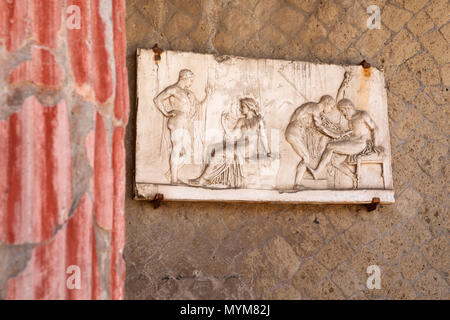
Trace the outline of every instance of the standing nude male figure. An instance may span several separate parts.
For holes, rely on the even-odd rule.
[[[367,112],[362,110],[357,110],[349,99],[343,99],[338,102],[337,107],[348,121],[349,131],[349,136],[339,141],[329,142],[324,152],[318,165],[315,169],[309,168],[315,179],[317,176],[331,161],[333,154],[338,154],[350,156],[358,154],[363,151],[368,152],[379,152],[383,148],[377,147],[378,129],[375,123]],[[342,162],[339,167],[347,176],[351,177],[355,187],[356,178],[355,176],[348,166],[342,165]]]
[[[202,101],[198,101],[194,93],[188,89],[192,86],[194,79],[194,73],[188,69],[184,69],[179,72],[178,82],[170,86],[165,89],[154,98],[155,105],[162,114],[168,118],[167,126],[170,132],[170,136],[172,147],[169,161],[171,174],[171,184],[179,183],[178,172],[183,160],[183,156],[187,153],[187,134],[193,118],[197,113],[199,108],[206,100],[209,94],[207,90],[205,97]]]

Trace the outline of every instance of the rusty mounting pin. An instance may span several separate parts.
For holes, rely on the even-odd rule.
[[[157,62],[161,60],[161,54],[162,54],[164,50],[158,47],[157,43],[155,43],[155,44],[152,48],[152,49],[154,53],[154,60]]]
[[[149,202],[153,203],[154,210],[155,209],[156,209],[160,207],[162,199],[163,201],[164,199],[164,195],[159,193],[158,193],[156,194],[155,195],[154,199]]]
[[[360,64],[364,69],[367,69],[371,68],[370,62],[369,64],[366,60],[363,60]]]
[[[378,206],[380,203],[380,199],[381,198],[375,197],[372,199],[372,203],[367,204],[365,205],[367,209],[368,213],[369,212],[376,210]]]

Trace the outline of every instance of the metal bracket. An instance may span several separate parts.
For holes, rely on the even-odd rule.
[[[367,69],[371,68],[370,62],[369,64],[366,60],[363,60],[360,64],[364,69]]]
[[[159,62],[161,59],[161,54],[162,54],[164,50],[160,48],[159,48],[157,43],[155,43],[155,44],[152,48],[152,49],[154,53],[154,58],[155,62]]]
[[[368,213],[369,212],[376,210],[378,206],[380,203],[380,198],[376,197],[375,197],[372,199],[372,203],[366,204],[365,205],[367,209]]]
[[[164,200],[164,195],[159,193],[155,194],[155,195],[154,199],[149,202],[154,204],[153,205],[154,209],[156,209],[160,207],[162,200]]]

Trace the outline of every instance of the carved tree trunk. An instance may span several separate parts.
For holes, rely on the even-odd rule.
[[[0,2],[0,292],[0,298],[16,299],[121,299],[124,295],[124,263],[122,256],[124,242],[125,152],[123,143],[129,108],[126,62],[125,0],[13,0]]]

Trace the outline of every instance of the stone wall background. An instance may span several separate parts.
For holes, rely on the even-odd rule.
[[[131,112],[126,138],[127,158],[127,189],[126,296],[130,299],[254,299],[258,298],[309,299],[414,299],[449,299],[450,276],[448,192],[450,188],[448,159],[450,62],[449,46],[450,34],[449,0],[328,0],[244,0],[240,1],[212,0],[128,0],[126,16]],[[195,203],[164,202],[156,211],[149,203],[132,200],[133,192],[135,125],[136,110],[135,103],[136,48],[151,48],[155,42],[164,49],[221,54],[230,54],[256,58],[276,58],[340,64],[358,64],[364,59],[374,66],[385,70],[388,97],[396,204],[391,206],[383,206],[370,214],[361,206],[343,206]],[[366,268],[374,263],[381,267],[382,289],[373,291],[366,288]],[[371,3],[381,7],[382,29],[368,30],[366,23],[368,16],[366,9]]]

